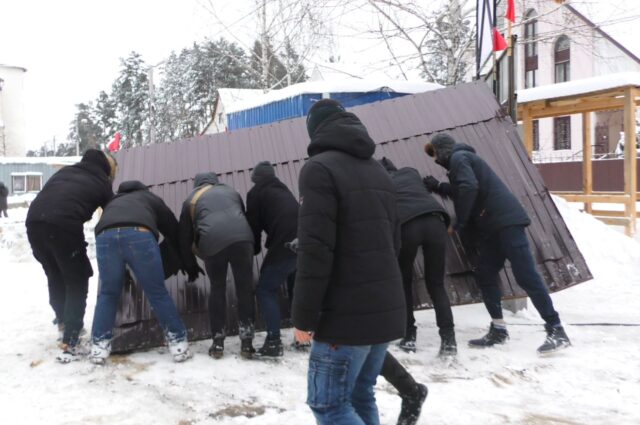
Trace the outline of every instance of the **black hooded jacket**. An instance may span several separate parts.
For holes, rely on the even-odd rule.
[[[83,235],[83,224],[90,219],[97,208],[105,206],[113,196],[112,187],[109,177],[110,171],[110,166],[106,157],[102,152],[93,149],[87,151],[80,162],[63,168],[54,174],[47,182],[31,204],[26,219],[26,225],[36,222],[42,222],[52,224],[78,235]]]
[[[375,144],[358,118],[353,113],[339,112],[331,115],[318,125],[308,148],[310,158],[303,168],[299,177],[300,201],[297,272],[292,311],[293,324],[297,329],[315,332],[315,340],[334,344],[365,345],[388,342],[404,335],[406,315],[401,275],[396,256],[400,241],[395,190],[388,174],[372,157],[375,150]]]
[[[519,225],[526,226],[530,225],[530,220],[526,212],[518,200],[484,160],[478,156],[473,148],[465,144],[456,143],[449,158],[442,165],[448,169],[450,184],[442,183],[439,191],[453,199],[456,213],[456,223],[454,227],[457,231],[465,230],[467,226],[472,226],[476,232],[482,235],[489,235],[504,227]]]
[[[447,226],[449,225],[450,217],[444,208],[424,186],[422,179],[419,173],[416,169],[409,167],[404,167],[398,170],[389,158],[383,158],[380,162],[385,168],[389,172],[397,193],[398,214],[401,225],[412,219],[425,214],[434,213],[440,213],[444,219]]]
[[[152,193],[142,182],[133,180],[121,183],[117,193],[107,205],[95,229],[96,236],[108,228],[121,227],[143,227],[149,229],[158,240],[160,232],[164,238],[161,249],[166,278],[184,268],[180,256],[178,233],[178,221],[173,213],[160,197]]]
[[[8,190],[4,183],[0,182],[0,211],[5,210],[7,209],[8,205],[8,204],[7,200],[9,191]]]
[[[258,254],[261,250],[261,241],[262,231],[266,231],[267,237],[265,245],[268,251],[263,263],[263,266],[289,258],[294,258],[295,254],[289,249],[285,247],[285,243],[296,239],[297,229],[299,204],[287,186],[274,176],[266,176],[257,179],[254,185],[247,194],[247,206],[246,217],[254,235],[254,253]]]

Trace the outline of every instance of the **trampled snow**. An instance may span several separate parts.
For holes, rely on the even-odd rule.
[[[595,278],[552,296],[575,346],[551,357],[539,357],[534,351],[544,338],[541,321],[533,309],[506,316],[512,340],[506,345],[496,349],[474,350],[466,347],[466,340],[483,334],[489,319],[482,305],[454,307],[459,353],[456,363],[446,364],[436,358],[439,340],[432,310],[418,312],[418,353],[408,354],[390,349],[419,381],[428,384],[430,392],[419,424],[640,424],[640,326],[603,326],[583,324],[640,324],[640,245],[555,197],[556,202]],[[210,340],[193,343],[194,359],[175,365],[164,347],[111,358],[106,367],[94,366],[85,360],[62,366],[55,362],[57,330],[51,323],[53,316],[47,300],[46,279],[38,263],[32,259],[24,234],[24,209],[10,209],[10,219],[0,218],[0,266],[2,281],[0,316],[3,337],[0,346],[0,423],[5,424],[260,424],[314,424],[312,415],[305,404],[307,354],[286,350],[284,360],[273,362],[240,360],[238,337],[228,337],[225,358],[216,361],[206,356]],[[376,390],[382,424],[395,424],[401,401],[393,388],[380,377]],[[85,323],[91,324],[96,294],[96,278],[91,280]],[[291,330],[284,330],[285,343],[291,343]],[[264,334],[257,335],[256,346],[261,344]],[[90,240],[93,233],[87,227],[86,234]]]

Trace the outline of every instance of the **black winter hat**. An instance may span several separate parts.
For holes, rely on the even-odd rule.
[[[260,161],[254,168],[251,174],[251,178],[252,182],[256,183],[265,178],[275,176],[275,171],[273,167],[269,161]]]
[[[428,155],[432,157],[435,155],[437,155],[439,161],[447,161],[450,156],[454,146],[455,146],[456,142],[449,134],[445,133],[440,133],[433,137],[430,142],[425,145],[425,151]]]
[[[91,163],[100,167],[108,177],[111,173],[111,167],[109,162],[105,154],[101,150],[90,148],[92,149],[87,149],[82,157],[81,162]]]
[[[344,112],[345,108],[337,101],[330,99],[322,99],[314,104],[310,109],[308,113],[306,123],[309,136],[312,137],[320,124],[331,115],[338,112]]]

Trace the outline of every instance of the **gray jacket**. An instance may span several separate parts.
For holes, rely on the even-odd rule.
[[[201,173],[196,175],[194,189],[184,202],[180,219],[181,245],[185,249],[191,246],[194,241],[198,251],[198,255],[204,258],[215,255],[225,248],[235,243],[242,242],[248,242],[253,245],[254,238],[250,227],[245,217],[245,208],[241,196],[232,188],[220,182],[214,173]],[[210,189],[202,193],[195,205],[194,224],[191,218],[191,200],[204,185],[211,185]]]

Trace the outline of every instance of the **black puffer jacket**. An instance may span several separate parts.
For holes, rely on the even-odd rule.
[[[289,249],[285,247],[285,243],[296,239],[297,229],[299,204],[287,186],[274,176],[260,178],[247,194],[247,209],[246,216],[254,235],[255,255],[261,251],[261,239],[262,231],[266,231],[267,237],[265,247],[269,250],[262,265],[264,266],[284,259],[296,257],[294,253]]]
[[[443,165],[449,170],[448,175],[451,185],[441,184],[440,192],[453,198],[456,214],[456,221],[454,228],[459,231],[465,230],[470,224],[478,234],[486,236],[491,234],[502,228],[517,225],[526,226],[530,225],[530,220],[524,208],[508,188],[483,159],[478,156],[473,148],[465,144],[456,144],[453,148],[451,155]]]
[[[7,199],[8,197],[9,192],[7,188],[2,181],[1,183],[0,181],[0,211],[5,210],[7,209],[8,205]]]
[[[106,229],[117,227],[130,227],[141,226],[150,230],[158,240],[160,232],[164,238],[161,248],[163,263],[165,271],[165,277],[169,277],[184,268],[179,252],[178,221],[173,213],[161,198],[151,192],[142,182],[133,180],[122,182],[119,187],[117,195],[108,203],[95,229],[96,236]]]
[[[299,182],[301,201],[298,228],[298,256],[292,315],[294,327],[302,330],[315,331],[315,340],[334,344],[363,345],[382,343],[402,337],[405,329],[405,305],[401,276],[396,256],[400,241],[395,190],[388,174],[372,157],[376,147],[359,119],[351,113],[339,112],[330,116],[319,125],[308,148],[310,158],[301,171]]]
[[[26,225],[35,222],[44,222],[58,226],[70,232],[81,235],[83,234],[83,224],[91,218],[95,210],[99,207],[104,207],[113,195],[111,183],[108,178],[110,171],[110,166],[106,157],[101,151],[91,149],[86,152],[79,163],[62,168],[49,179],[32,203],[27,214]]]
[[[245,210],[241,196],[231,187],[219,182],[218,177],[213,173],[200,173],[195,176],[194,189],[184,202],[180,218],[180,244],[183,258],[187,258],[187,253],[191,251],[191,244],[195,241],[200,256],[204,258],[215,255],[223,249],[235,243],[242,242],[248,242],[253,243],[253,234],[244,214]],[[211,185],[210,189],[203,193],[197,201],[195,208],[195,224],[192,220],[190,203],[197,191],[205,185]]]
[[[404,167],[398,170],[392,162],[386,157],[379,161],[389,173],[394,184],[397,193],[398,213],[401,224],[404,224],[412,219],[422,215],[436,212],[442,214],[446,224],[448,227],[450,221],[450,217],[442,205],[425,188],[420,175],[416,169],[409,167]]]

